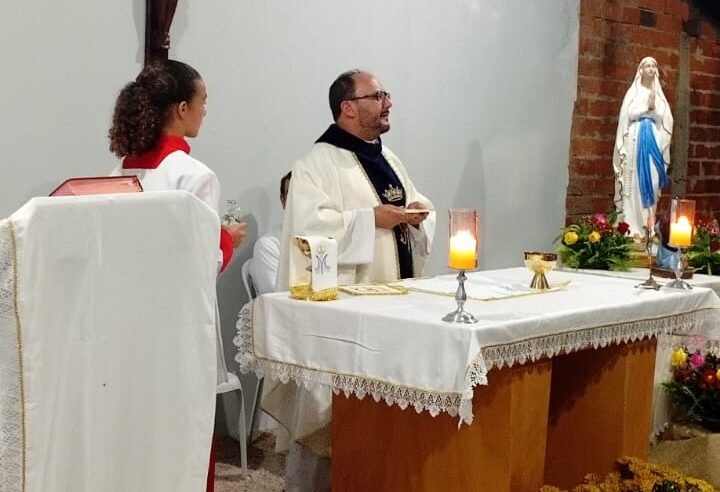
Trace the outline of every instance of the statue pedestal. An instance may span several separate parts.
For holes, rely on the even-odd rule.
[[[663,278],[675,279],[676,278],[674,270],[670,269],[657,267],[653,266],[651,270],[652,275]],[[694,269],[685,269],[681,277],[683,279],[689,279],[693,278]]]
[[[648,256],[647,252],[633,251],[629,252],[631,266],[634,268],[649,268],[655,264],[655,255]]]

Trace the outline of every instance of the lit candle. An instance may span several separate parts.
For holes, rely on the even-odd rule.
[[[476,268],[477,252],[477,242],[474,236],[468,231],[458,231],[458,233],[450,237],[449,256],[449,267],[454,269],[463,270],[470,270]]]
[[[669,244],[676,246],[691,246],[692,226],[689,222],[686,216],[683,215],[679,217],[677,223],[670,223],[670,231]]]

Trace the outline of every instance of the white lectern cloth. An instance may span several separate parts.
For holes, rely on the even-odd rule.
[[[306,386],[320,384],[361,398],[368,394],[400,407],[414,406],[418,412],[425,410],[435,415],[444,410],[468,423],[472,421],[471,405],[474,385],[493,384],[487,377],[490,369],[573,351],[642,339],[664,333],[682,332],[713,333],[720,320],[720,300],[711,289],[699,288],[686,292],[638,290],[631,280],[552,271],[548,276],[551,285],[571,281],[566,288],[553,292],[530,295],[523,289],[517,296],[488,301],[468,300],[464,308],[480,320],[470,325],[442,322],[441,317],[455,308],[455,300],[449,296],[417,292],[404,296],[350,296],[342,294],[339,300],[329,303],[310,303],[293,300],[284,292],[260,296],[241,312],[235,343],[240,347],[237,359],[243,370],[252,370],[285,381],[293,380]],[[467,275],[476,282],[507,287],[530,282],[531,274],[522,268],[472,273]]]
[[[60,491],[87,492],[170,491],[204,491],[213,428],[216,380],[215,287],[219,221],[215,212],[187,192],[171,191],[128,195],[36,198],[0,224],[0,346],[2,351],[0,365],[0,490],[37,492]]]

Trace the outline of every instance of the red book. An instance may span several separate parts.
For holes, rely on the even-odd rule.
[[[52,192],[51,191],[50,196],[65,196],[88,195],[119,193],[131,193],[143,191],[141,184],[137,176],[103,176],[101,177],[90,177],[72,178],[65,181]]]

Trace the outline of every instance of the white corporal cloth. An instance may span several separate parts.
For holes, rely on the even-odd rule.
[[[214,421],[216,378],[215,286],[219,223],[216,212],[185,191],[33,199],[10,217],[0,222],[0,488],[3,492],[28,491],[118,492],[137,491],[170,492],[204,490]]]
[[[457,307],[451,295],[412,291],[406,296],[356,296],[341,294],[338,301],[323,303],[300,302],[289,298],[287,291],[260,296],[241,311],[235,343],[240,348],[236,358],[242,369],[309,386],[319,384],[362,398],[368,393],[376,400],[429,412],[434,416],[443,411],[460,416],[460,422],[472,423],[473,386],[491,384],[487,374],[491,369],[579,350],[638,340],[664,333],[716,333],[720,314],[720,300],[711,289],[697,288],[688,292],[638,290],[633,280],[553,271],[547,275],[551,285],[567,285],[552,292],[529,294],[525,288],[516,289],[512,286],[529,284],[532,275],[524,268],[469,273],[468,277],[478,296],[492,298],[486,301],[469,299],[464,308],[478,317],[478,324],[445,323],[440,318]],[[411,279],[401,282],[410,288],[420,280]]]

